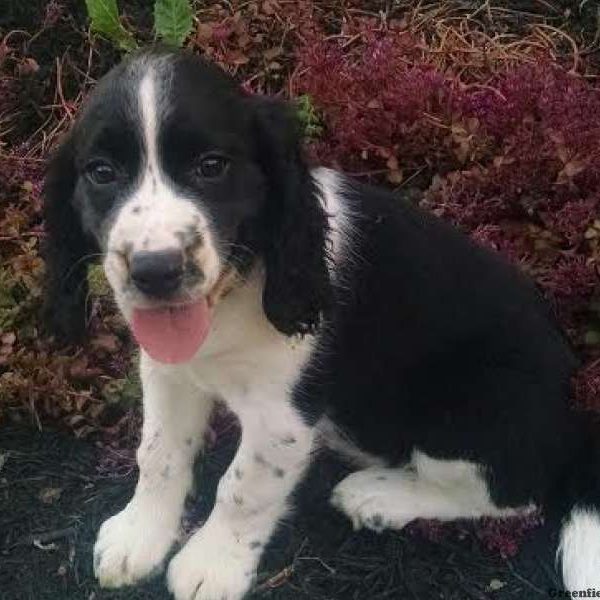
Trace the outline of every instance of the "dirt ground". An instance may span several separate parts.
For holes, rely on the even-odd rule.
[[[298,491],[297,510],[275,537],[259,569],[259,579],[251,599],[296,600],[325,600],[442,599],[446,600],[548,598],[548,591],[559,586],[552,563],[556,540],[556,524],[548,524],[535,530],[516,557],[505,561],[485,550],[468,525],[448,532],[441,540],[431,541],[420,532],[384,533],[354,532],[345,520],[326,505],[327,491],[347,470],[331,456],[318,456],[303,488]],[[93,445],[53,431],[37,432],[30,429],[10,428],[3,430],[0,449],[0,600],[117,600],[168,599],[163,576],[147,583],[120,591],[101,591],[93,579],[91,554],[95,533],[103,520],[121,508],[131,494],[135,480],[135,472],[119,480],[98,475],[98,453]],[[235,439],[223,439],[198,466],[197,498],[190,504],[190,514],[199,521],[210,506],[218,476],[230,458]]]

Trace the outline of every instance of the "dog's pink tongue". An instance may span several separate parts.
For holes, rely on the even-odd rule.
[[[207,336],[210,326],[210,314],[206,300],[202,299],[196,303],[182,306],[151,309],[135,309],[133,316],[132,327],[133,333],[137,341],[152,358],[161,363],[173,364],[186,362],[192,358]]]

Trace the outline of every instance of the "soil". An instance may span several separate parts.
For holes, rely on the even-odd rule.
[[[559,587],[553,564],[557,526],[551,522],[535,530],[516,557],[506,561],[484,549],[469,525],[450,529],[441,539],[433,541],[417,531],[375,533],[353,531],[346,520],[327,505],[327,497],[332,485],[348,471],[331,455],[318,456],[305,483],[298,492],[296,512],[283,525],[268,548],[259,570],[258,585],[249,598],[257,600],[441,599],[445,600],[547,598],[549,590]],[[0,443],[0,600],[133,600],[169,598],[162,575],[144,584],[116,591],[100,590],[92,574],[92,548],[96,532],[103,520],[122,508],[134,490],[135,472],[120,479],[99,475],[98,465],[99,453],[93,444],[63,433],[17,428],[5,428]],[[190,516],[200,523],[212,504],[216,481],[233,454],[236,439],[226,436],[198,465],[197,497],[190,504]]]

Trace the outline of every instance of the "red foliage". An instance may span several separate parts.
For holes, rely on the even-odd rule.
[[[550,267],[539,275],[540,283],[550,292],[550,296],[554,301],[559,315],[564,324],[568,326],[574,325],[573,319],[579,314],[585,312],[598,285],[597,265],[584,256],[577,254],[564,254]]]
[[[589,410],[597,410],[597,406],[598,390],[600,390],[600,358],[589,363],[583,367],[574,379],[574,391],[577,404],[582,407]]]
[[[55,27],[65,15],[66,11],[66,7],[62,3],[57,0],[50,0],[45,6],[42,24],[43,29],[49,29]]]
[[[520,545],[530,532],[542,524],[543,520],[541,513],[536,511],[528,515],[520,517],[496,518],[480,518],[473,527],[473,521],[457,521],[453,523],[431,520],[418,519],[407,526],[407,532],[411,535],[421,536],[433,542],[440,542],[454,538],[463,539],[473,532],[487,550],[504,558],[509,558],[517,555]]]
[[[488,550],[499,553],[504,558],[509,558],[516,555],[522,542],[532,530],[536,528],[544,522],[539,512],[535,512],[530,515],[525,517],[516,517],[504,519],[495,519],[485,518],[481,520],[481,523],[476,532],[477,536]]]
[[[311,96],[325,115],[329,134],[325,142],[314,147],[318,159],[322,162],[339,165],[349,170],[364,170],[370,167],[389,167],[394,171],[396,157],[401,156],[403,168],[419,166],[426,160],[433,162],[447,162],[448,153],[441,148],[444,130],[438,126],[440,115],[445,123],[450,117],[454,86],[430,66],[412,63],[416,40],[408,34],[382,35],[367,29],[362,32],[362,43],[349,51],[342,44],[322,39],[303,46],[298,60],[304,73],[297,81],[298,90]],[[436,116],[432,119],[424,118],[428,114]]]

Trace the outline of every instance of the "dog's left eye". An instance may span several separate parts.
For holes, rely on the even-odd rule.
[[[196,169],[197,174],[203,178],[212,179],[218,178],[224,174],[228,165],[228,161],[224,156],[216,155],[209,155],[201,158]]]
[[[90,180],[94,183],[100,185],[108,184],[114,182],[116,178],[116,172],[113,166],[107,162],[101,161],[96,161],[89,164],[86,168],[86,172]]]

